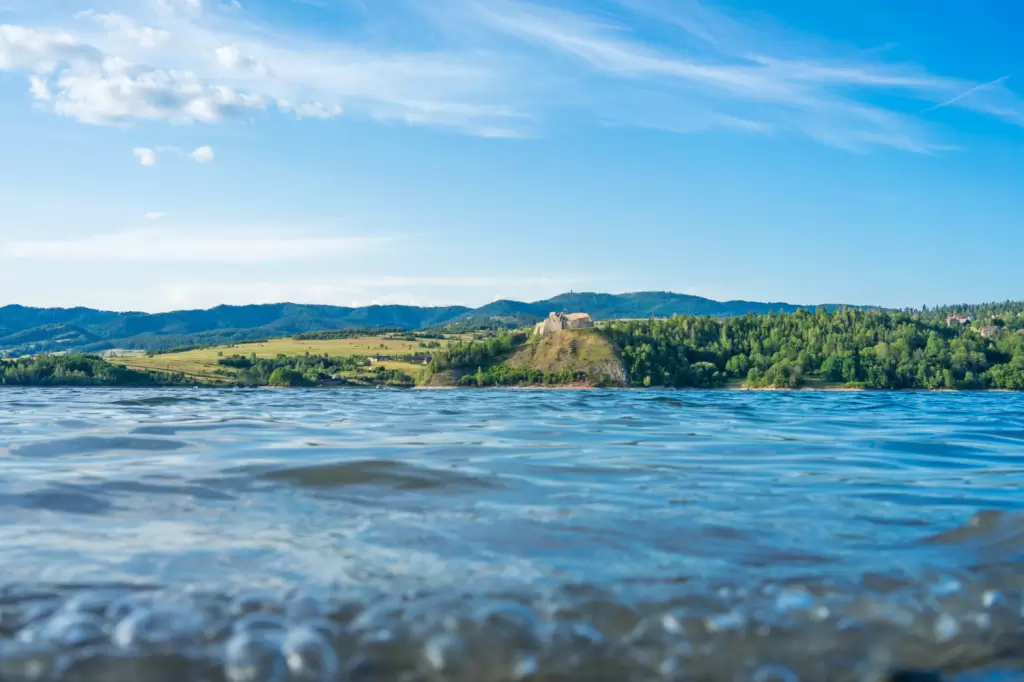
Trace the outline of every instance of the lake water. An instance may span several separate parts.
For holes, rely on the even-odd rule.
[[[1003,682],[1024,679],[1024,394],[476,391],[254,391],[6,389],[0,400],[0,680],[163,681],[319,681],[486,682],[534,680],[569,682],[875,680],[896,672],[939,672],[957,682]]]

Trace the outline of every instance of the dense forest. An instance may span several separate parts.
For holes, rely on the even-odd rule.
[[[876,388],[963,389],[1024,389],[1024,336],[1016,331],[1024,322],[1017,313],[1002,312],[1001,326],[990,320],[981,320],[990,327],[946,323],[944,313],[926,314],[843,309],[831,312],[821,308],[815,312],[801,311],[787,314],[720,319],[692,317],[611,323],[604,329],[621,350],[625,366],[634,384],[648,386],[719,386],[731,381],[742,381],[752,387],[801,387],[812,381]]]
[[[0,385],[17,386],[145,386],[193,384],[193,382],[178,374],[137,371],[109,363],[98,357],[87,355],[72,355],[60,356],[51,355],[16,360],[0,361]]]
[[[958,309],[909,312],[851,309],[805,311],[733,318],[689,317],[612,322],[601,325],[601,330],[618,349],[631,385],[639,387],[720,387],[728,385],[789,388],[826,385],[887,389],[1024,389],[1024,306],[1021,312],[1006,307],[974,308],[972,323],[946,322],[946,316],[962,312]],[[524,335],[506,334],[488,340],[460,343],[434,357],[429,374],[457,369],[457,385],[482,386],[562,384],[580,380],[579,376],[548,374],[503,363],[524,339]]]

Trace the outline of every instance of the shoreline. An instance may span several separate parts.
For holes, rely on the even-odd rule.
[[[489,391],[502,390],[535,391],[601,391],[680,392],[696,391],[707,392],[777,392],[868,393],[1024,393],[1008,389],[933,389],[915,388],[901,389],[834,386],[789,388],[779,387],[633,387],[620,386],[606,387],[568,385],[564,386],[539,386],[499,386],[481,387],[459,386],[417,386],[404,390],[425,391]]]
[[[278,391],[301,390],[333,391],[358,390],[437,391],[594,391],[623,392],[716,392],[815,393],[947,393],[960,394],[993,393],[1023,394],[1024,390],[1000,389],[940,389],[908,388],[904,389],[833,386],[815,386],[794,388],[729,386],[719,387],[654,387],[571,385],[528,385],[506,386],[397,386],[375,385],[279,386],[243,386],[194,384],[190,385],[175,384],[159,385],[73,384],[42,384],[34,385],[0,384],[0,389],[87,389],[182,390]]]

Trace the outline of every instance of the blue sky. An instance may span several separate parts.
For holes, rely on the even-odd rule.
[[[1024,5],[1011,0],[977,3],[936,0],[817,2],[802,0],[238,0],[0,0],[0,302],[152,311],[256,302],[481,304],[497,298],[538,299],[572,289],[595,291],[673,290],[715,298],[904,305],[1024,298],[1024,48],[1017,33],[1024,22]]]

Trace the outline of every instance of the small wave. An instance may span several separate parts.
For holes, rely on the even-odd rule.
[[[361,461],[281,469],[263,473],[262,478],[273,481],[286,482],[302,487],[319,488],[340,488],[360,486],[371,486],[407,491],[452,489],[493,489],[499,486],[480,478],[451,471],[417,466],[403,462],[383,460],[367,460]]]
[[[112,405],[128,407],[153,407],[166,406],[184,403],[201,403],[205,400],[199,397],[171,396],[151,396],[153,397],[124,399],[112,401]]]
[[[55,486],[18,494],[6,494],[0,495],[0,505],[14,508],[40,510],[62,513],[91,516],[96,516],[109,513],[115,508],[112,504],[101,497],[70,486]]]
[[[963,560],[972,560],[975,565],[994,565],[1024,561],[1024,512],[1012,512],[996,510],[987,510],[976,514],[965,524],[929,537],[922,542],[926,545],[944,547],[956,553]]]
[[[98,456],[115,453],[134,452],[167,452],[185,448],[188,444],[180,441],[131,437],[109,437],[81,436],[67,439],[42,440],[12,447],[10,451],[16,456],[28,458],[52,458],[68,456]]]
[[[245,431],[251,431],[276,428],[274,422],[267,420],[260,421],[247,419],[248,420],[221,420],[198,423],[190,423],[147,425],[134,428],[131,433],[142,435],[171,436],[179,434],[209,432],[228,430]]]
[[[231,501],[238,499],[233,495],[213,488],[209,486],[190,484],[161,484],[138,481],[108,481],[91,486],[105,494],[130,493],[128,494],[151,496],[151,495],[178,496],[210,501]]]

